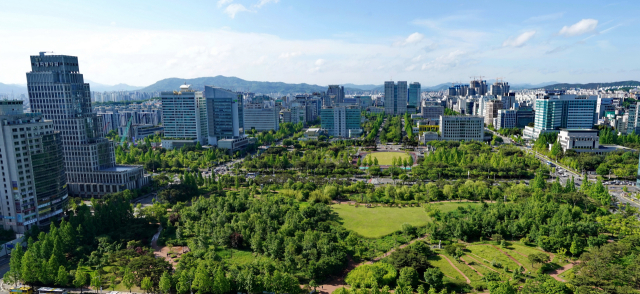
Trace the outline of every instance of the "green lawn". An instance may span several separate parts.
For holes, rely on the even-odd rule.
[[[425,226],[430,220],[422,207],[378,207],[368,208],[361,206],[356,208],[354,205],[340,204],[332,205],[333,210],[337,212],[340,218],[340,221],[346,229],[352,230],[365,237],[372,238],[379,238],[397,231],[401,230],[402,224],[407,223],[417,226]]]
[[[408,223],[415,226],[424,226],[431,220],[422,207],[378,207],[368,208],[361,206],[356,208],[354,205],[340,204],[336,204],[331,206],[335,212],[339,215],[340,221],[346,229],[352,230],[365,237],[370,238],[378,238],[400,230],[403,223]],[[480,203],[458,202],[443,202],[430,204],[437,208],[442,212],[448,212],[456,209],[460,206],[479,205]]]
[[[432,255],[428,257],[428,259],[431,265],[440,269],[441,271],[445,276],[453,278],[454,280],[461,281],[466,284],[466,279],[454,268],[450,265],[448,261],[442,257],[437,255]]]
[[[373,161],[373,157],[378,159],[378,164],[381,165],[392,165],[392,160],[394,157],[403,159],[411,157],[407,154],[402,152],[376,152],[367,155],[367,158],[371,158]]]

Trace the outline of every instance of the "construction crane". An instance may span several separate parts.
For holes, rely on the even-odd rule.
[[[133,115],[132,115],[129,120],[125,129],[123,132],[123,135],[120,142],[120,145],[124,145],[128,136],[129,130],[131,126],[133,119]]]

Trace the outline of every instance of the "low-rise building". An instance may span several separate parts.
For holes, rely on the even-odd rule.
[[[440,140],[445,140],[484,141],[484,118],[481,116],[440,116]]]
[[[249,145],[250,143],[250,138],[241,136],[241,137],[232,138],[226,139],[222,139],[218,140],[218,144],[217,147],[221,149],[225,149],[231,154],[235,152],[243,149]]]
[[[245,105],[244,112],[244,127],[246,131],[251,130],[262,131],[266,131],[273,130],[277,132],[279,129],[279,113],[277,108],[264,103],[251,103]]]
[[[599,149],[599,139],[598,130],[590,129],[562,129],[558,135],[558,139],[564,152],[570,149]]]
[[[439,117],[444,115],[444,107],[439,105],[428,105],[430,106],[423,105],[421,110],[422,116],[423,118],[428,119],[439,119]]]

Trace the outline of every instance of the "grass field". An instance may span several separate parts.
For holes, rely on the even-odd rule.
[[[334,211],[338,213],[342,225],[347,229],[352,230],[365,237],[370,238],[378,238],[400,230],[403,223],[408,223],[415,226],[424,226],[431,221],[430,217],[426,214],[423,207],[378,207],[368,208],[361,206],[356,208],[354,205],[341,204],[331,205]],[[467,203],[463,202],[459,203],[447,202],[443,203],[430,204],[438,208],[440,211],[445,212],[457,209],[458,206],[479,205],[478,203]]]
[[[411,157],[408,154],[400,152],[376,152],[367,155],[367,158],[371,158],[373,161],[373,157],[378,159],[378,164],[381,165],[392,165],[392,160],[394,157],[403,159]]]

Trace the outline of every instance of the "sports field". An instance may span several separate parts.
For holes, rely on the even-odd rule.
[[[410,157],[411,156],[407,154],[402,152],[374,152],[376,153],[367,154],[366,159],[371,158],[373,161],[373,157],[378,159],[378,164],[381,165],[392,165],[392,160],[395,156],[395,158],[400,158],[403,160]]]
[[[425,226],[431,220],[425,211],[424,207],[378,207],[368,208],[361,206],[356,208],[354,205],[340,204],[333,204],[332,209],[338,213],[342,225],[347,229],[352,230],[365,237],[370,238],[379,238],[397,231],[401,230],[402,224],[408,223],[414,226]],[[454,210],[459,206],[476,205],[480,203],[460,203],[446,202],[444,203],[433,203],[433,207],[437,208],[442,212],[446,212]]]

